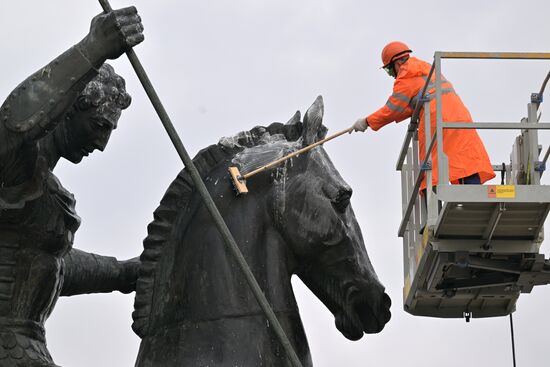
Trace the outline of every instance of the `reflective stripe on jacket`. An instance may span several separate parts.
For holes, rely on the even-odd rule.
[[[384,106],[367,117],[368,125],[375,131],[392,122],[400,122],[411,117],[419,94],[424,86],[431,67],[431,65],[414,57],[410,57],[408,61],[402,65],[393,87],[393,92]],[[443,149],[449,159],[449,180],[453,183],[458,183],[458,179],[478,173],[482,183],[495,177],[489,158],[482,142],[475,129],[445,129],[443,133]],[[449,81],[442,77],[442,122],[472,122],[471,115]],[[432,77],[427,90],[430,101],[430,114],[431,136],[436,130],[435,76]],[[422,105],[419,117],[419,141],[420,159],[425,161],[425,144],[424,109]],[[432,162],[433,184],[437,185],[437,143],[433,148]],[[427,187],[423,181],[421,189]]]

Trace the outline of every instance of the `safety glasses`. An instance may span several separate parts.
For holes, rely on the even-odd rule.
[[[392,62],[382,68],[387,72],[387,73],[389,76],[395,78],[396,76],[395,68],[394,67],[393,62]]]

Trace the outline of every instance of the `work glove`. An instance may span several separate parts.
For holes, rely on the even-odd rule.
[[[364,118],[360,118],[352,125],[353,131],[358,132],[364,132],[369,127],[367,122],[366,118],[362,117]]]

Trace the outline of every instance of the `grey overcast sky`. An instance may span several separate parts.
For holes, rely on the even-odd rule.
[[[550,2],[546,0],[427,1],[289,0],[179,1],[111,0],[113,8],[136,5],[144,21],[146,41],[135,48],[191,155],[226,136],[275,121],[286,122],[296,110],[305,111],[320,93],[325,100],[325,124],[332,132],[348,127],[352,122],[384,105],[393,83],[380,68],[380,50],[388,41],[401,40],[409,44],[416,56],[431,61],[434,51],[550,51]],[[512,366],[509,318],[475,319],[471,322],[414,317],[402,311],[402,242],[396,235],[400,219],[400,175],[393,169],[406,129],[406,122],[387,126],[377,133],[349,134],[325,146],[339,172],[355,190],[352,201],[373,265],[393,300],[392,319],[381,334],[369,335],[354,343],[347,340],[336,330],[331,313],[297,280],[293,281],[315,366],[420,366],[425,367]],[[125,112],[105,152],[94,154],[77,166],[62,161],[56,171],[65,187],[75,194],[83,223],[74,240],[77,248],[122,259],[138,256],[153,212],[165,190],[182,166],[126,58],[111,63],[126,79],[129,92],[134,96],[132,106]],[[57,364],[68,367],[109,366],[121,367],[134,365],[140,339],[130,329],[134,295],[115,294],[61,298],[47,325],[48,346]],[[2,46],[0,96],[6,96],[23,79],[86,35],[91,18],[101,11],[96,0],[62,0],[40,1],[2,1],[0,16],[0,36]],[[530,93],[538,90],[550,66],[546,61],[445,61],[442,69],[473,114],[475,121],[518,121],[525,116]],[[518,366],[541,367],[549,366],[550,290],[550,285],[521,296],[514,315]],[[515,132],[486,132],[481,133],[494,164],[508,161]],[[546,150],[550,142],[550,135],[542,133],[540,140]],[[550,254],[550,246],[544,243],[540,252]],[[550,121],[543,106],[543,121]]]

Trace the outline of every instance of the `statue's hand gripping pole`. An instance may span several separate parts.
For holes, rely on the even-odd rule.
[[[200,194],[205,205],[212,217],[226,245],[238,264],[262,310],[272,326],[278,338],[286,352],[288,358],[294,367],[303,367],[292,346],[261,289],[228,228],[224,221],[191,159],[183,145],[171,121],[146,73],[133,49],[129,49],[126,53],[135,71],[175,148],[190,174],[197,189]],[[99,0],[102,7],[105,12],[113,11],[108,0]]]

